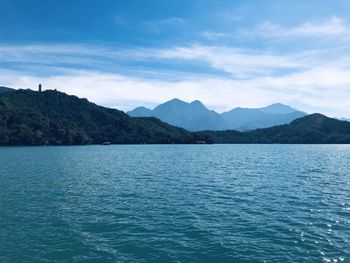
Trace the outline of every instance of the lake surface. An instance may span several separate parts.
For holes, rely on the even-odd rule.
[[[0,147],[0,262],[209,262],[350,262],[350,146],[330,145],[156,145],[122,146],[40,147]]]

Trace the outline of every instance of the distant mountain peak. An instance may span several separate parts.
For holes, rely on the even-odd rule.
[[[143,106],[138,106],[140,107],[137,107],[133,110],[150,110],[150,109]]]
[[[291,107],[287,105],[282,103],[274,103],[268,106],[269,107],[275,107],[273,106],[280,107]]]
[[[171,103],[186,103],[186,102],[181,100],[177,98],[174,98],[162,104]]]
[[[181,100],[177,98],[174,98],[170,100],[163,103],[159,105],[153,109],[155,111],[160,110],[164,110],[168,108],[175,109],[184,106],[188,105],[188,103]]]
[[[148,108],[141,106],[139,107],[138,107],[131,111],[128,111],[127,114],[132,117],[151,117],[152,115],[152,110]]]
[[[268,106],[261,108],[260,110],[264,112],[276,114],[286,114],[298,111],[298,110],[295,109],[288,105],[287,105],[280,103],[275,103]]]
[[[198,100],[194,100],[196,101],[192,101],[189,105],[193,108],[205,110],[207,111],[208,110],[204,104],[200,101]]]
[[[203,103],[202,102],[198,100],[195,100],[190,103],[191,104],[196,104],[203,105]]]
[[[195,106],[199,107],[206,108],[204,104],[200,101],[199,100],[195,100],[189,103],[177,98],[174,98],[164,103],[159,105],[159,106],[163,105],[172,104],[170,105],[183,106]]]

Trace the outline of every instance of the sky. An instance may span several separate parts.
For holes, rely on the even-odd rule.
[[[54,89],[89,99],[94,103],[127,111],[137,106],[153,107],[172,98],[178,98],[186,101],[201,100],[208,108],[221,112],[237,107],[260,107],[275,103],[284,103],[309,113],[319,112],[332,117],[350,117],[350,0],[307,0],[303,1],[285,0],[174,0],[170,1],[158,0],[101,0],[97,1],[73,0],[0,0],[0,86],[36,89],[39,82],[46,89]]]

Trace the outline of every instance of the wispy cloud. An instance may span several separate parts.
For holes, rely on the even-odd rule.
[[[348,38],[350,35],[350,27],[341,19],[337,17],[331,17],[330,19],[318,23],[312,22],[307,22],[300,25],[294,26],[284,26],[267,21],[260,24],[253,30],[249,30],[243,29],[240,33],[244,36],[256,36],[261,37],[268,38],[272,37],[282,39],[280,38],[311,37],[337,37]]]
[[[271,54],[267,52],[259,52],[251,50],[239,49],[220,46],[207,46],[195,45],[197,46],[185,47],[178,47],[173,49],[159,50],[156,56],[167,59],[190,60],[195,60],[204,62],[208,64],[213,68],[227,72],[238,78],[257,77],[266,74],[268,75],[273,74],[277,71],[289,69],[299,69],[305,67],[299,62],[297,57]]]
[[[200,62],[209,67],[218,70],[231,74],[237,77],[247,77],[265,74],[272,74],[276,71],[287,69],[298,69],[304,66],[300,62],[300,56],[296,57],[279,55],[263,52],[225,47],[226,46],[210,46],[196,45],[180,47],[158,48],[144,48],[124,49],[109,47],[70,45],[65,45],[60,45],[0,46],[0,57],[2,62],[33,63],[37,64],[54,65],[60,64],[73,65],[80,67],[86,65],[102,66],[104,65],[110,67],[119,63],[127,62],[128,63],[136,62],[153,63],[156,61],[165,62],[172,65],[173,62],[187,64],[193,62]]]
[[[171,17],[167,18],[158,20],[150,21],[142,23],[142,25],[145,29],[146,30],[150,32],[159,34],[160,33],[167,30],[171,27],[175,27],[182,26],[185,24],[186,20],[182,18],[176,17]]]
[[[226,38],[230,36],[230,34],[222,32],[218,32],[210,31],[206,30],[208,31],[204,31],[200,33],[200,37],[201,36],[209,40],[218,40],[224,38]]]
[[[182,27],[187,23],[186,19],[179,17],[167,17],[162,19],[143,21],[139,21],[128,18],[121,14],[117,14],[112,17],[113,22],[117,27],[121,27],[126,29],[135,30],[141,31],[154,34],[159,34],[170,30],[177,29]]]
[[[343,20],[335,16],[320,22],[306,22],[299,25],[290,26],[286,26],[269,21],[265,21],[251,28],[247,27],[235,29],[229,32],[203,31],[200,35],[204,38],[210,40],[230,40],[245,39],[247,40],[256,38],[268,40],[274,40],[278,42],[284,41],[295,40],[303,41],[304,39],[317,38],[318,41],[333,40],[350,41],[350,26]],[[273,43],[269,42],[269,44],[273,46]]]

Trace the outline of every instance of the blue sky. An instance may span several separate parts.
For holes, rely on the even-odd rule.
[[[321,112],[331,116],[350,116],[350,1],[340,0],[335,1],[317,0],[299,1],[273,0],[187,1],[183,0],[173,1],[132,1],[102,0],[98,1],[68,0],[0,0],[0,63],[1,85],[19,88],[35,88],[40,81],[46,89],[56,89],[83,97],[102,105],[128,110],[140,105],[151,107],[175,97],[188,101],[199,99],[209,107],[220,112],[236,107],[258,107],[277,102],[285,103],[308,112]]]

